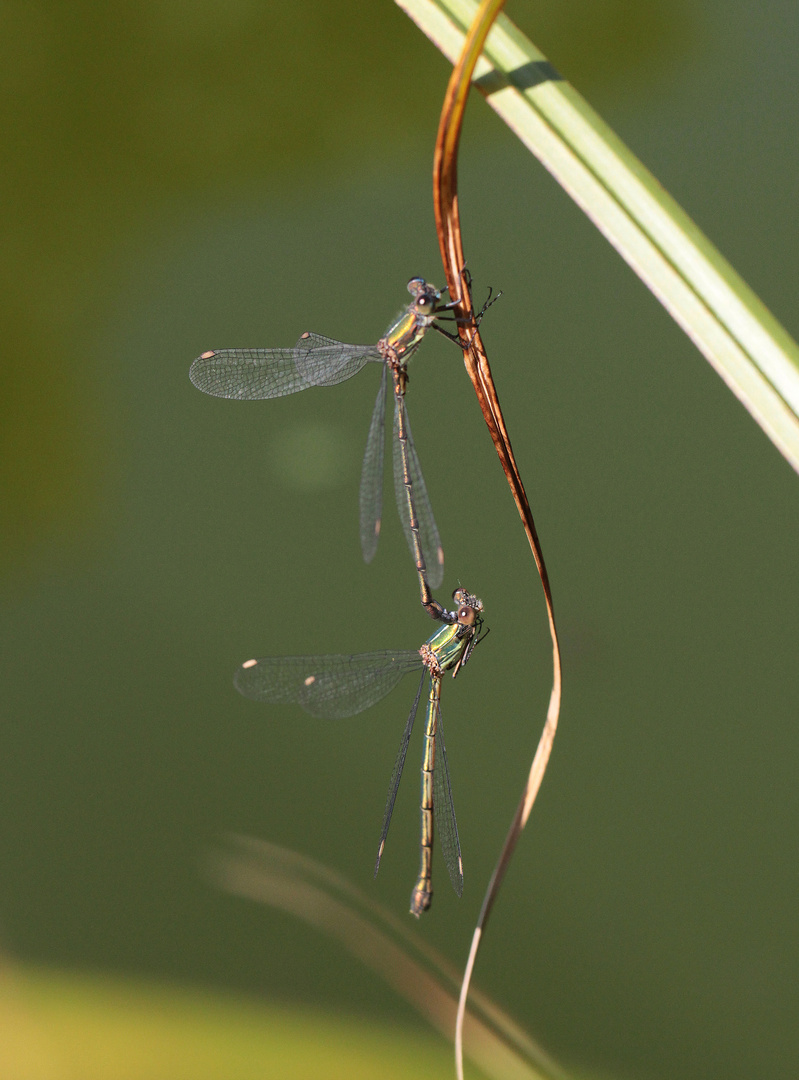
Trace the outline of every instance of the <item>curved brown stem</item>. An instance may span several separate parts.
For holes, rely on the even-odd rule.
[[[553,684],[544,727],[539,740],[526,784],[484,897],[462,983],[456,1023],[455,1049],[458,1080],[463,1078],[463,1022],[473,967],[486,924],[519,836],[527,821],[546,769],[558,723],[561,698],[561,657],[549,580],[537,531],[509,438],[488,360],[475,318],[468,286],[460,225],[457,189],[457,155],[464,112],[474,68],[488,34],[505,0],[483,0],[466,37],[460,58],[452,73],[442,109],[435,150],[433,191],[437,231],[450,295],[461,299],[455,310],[466,370],[473,384],[478,401],[523,524],[540,576],[546,603],[553,653]]]

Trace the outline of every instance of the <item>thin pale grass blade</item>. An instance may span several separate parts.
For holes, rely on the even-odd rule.
[[[405,999],[446,1038],[452,1038],[456,1007],[453,990],[458,986],[458,973],[418,934],[411,933],[406,926],[336,872],[293,851],[249,837],[230,836],[227,848],[213,853],[207,864],[211,879],[224,891],[288,912],[336,940],[382,978]],[[487,1077],[497,1080],[568,1080],[567,1075],[527,1034],[479,991],[473,993],[465,1027],[466,1054]]]
[[[519,512],[537,567],[544,592],[553,651],[553,684],[546,719],[519,807],[510,827],[498,862],[488,886],[473,937],[470,953],[462,981],[456,1018],[455,1055],[457,1080],[463,1080],[463,1040],[466,1006],[474,964],[486,923],[517,841],[533,805],[546,769],[558,723],[561,698],[561,657],[549,579],[534,520],[515,459],[472,305],[461,236],[457,190],[457,156],[464,113],[473,71],[490,30],[504,0],[484,0],[465,39],[462,52],[449,81],[440,119],[434,158],[433,190],[437,232],[450,295],[459,296],[459,332],[464,352],[464,362]]]
[[[371,420],[363,462],[359,498],[360,524],[360,537],[364,561],[370,564],[376,553],[381,525],[385,437],[385,421],[388,375],[388,367],[384,362],[381,376],[381,380]]]
[[[403,400],[395,398],[395,408],[393,446],[393,466],[396,502],[402,525],[412,556],[414,551],[407,498],[404,484],[401,445],[398,436],[398,409],[403,407],[407,439],[408,464],[412,485],[414,507],[418,523],[421,548],[426,567],[426,579],[431,590],[441,587],[444,575],[444,555],[439,533],[413,441],[408,415]]]
[[[703,233],[625,145],[512,22],[502,14],[489,35],[474,74],[475,85],[496,112],[550,172],[657,297],[795,469],[799,470],[799,347]],[[397,0],[398,4],[453,63],[461,52],[465,34],[478,7],[474,0]]]
[[[423,671],[401,740],[400,747],[395,762],[390,780],[380,837],[374,873],[375,878],[377,876],[392,816],[398,789],[405,763],[409,742],[417,712],[426,673]]]

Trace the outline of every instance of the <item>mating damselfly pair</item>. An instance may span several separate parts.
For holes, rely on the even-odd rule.
[[[416,565],[422,604],[431,616],[445,624],[416,651],[380,652],[350,656],[274,657],[247,661],[236,673],[234,685],[246,697],[275,704],[298,704],[313,716],[334,719],[355,715],[382,699],[408,671],[421,671],[421,678],[391,777],[375,871],[380,863],[425,676],[429,676],[422,768],[420,871],[411,899],[411,913],[417,916],[429,908],[432,896],[432,844],[434,819],[453,887],[460,897],[463,884],[463,870],[443,736],[440,702],[442,676],[449,669],[456,677],[480,639],[483,605],[475,596],[460,588],[452,594],[457,608],[450,612],[431,596],[443,579],[443,551],[410,431],[405,404],[408,362],[431,327],[455,341],[459,340],[438,324],[459,302],[442,303],[440,292],[422,278],[412,278],[407,285],[414,300],[392,323],[376,345],[352,345],[306,331],[293,348],[211,350],[194,360],[189,374],[196,387],[215,396],[243,400],[275,398],[317,386],[331,386],[351,378],[369,362],[382,363],[381,381],[367,438],[360,489],[360,527],[362,551],[367,563],[374,557],[381,525],[387,383],[391,376],[394,396],[394,482],[399,515]],[[476,319],[480,320],[492,298],[488,300]]]

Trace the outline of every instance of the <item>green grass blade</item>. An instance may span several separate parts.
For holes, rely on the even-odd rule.
[[[696,225],[614,133],[507,17],[501,15],[490,33],[473,82],[491,106],[558,181],[662,303],[794,468],[799,472],[799,347]],[[453,63],[461,49],[466,30],[478,6],[475,0],[395,0]]]

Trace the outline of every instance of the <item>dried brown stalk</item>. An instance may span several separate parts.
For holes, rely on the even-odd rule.
[[[485,895],[474,933],[462,983],[457,1015],[455,1043],[457,1076],[463,1080],[463,1026],[470,981],[483,932],[519,836],[527,821],[547,766],[559,718],[561,695],[561,658],[549,580],[534,520],[515,459],[471,300],[461,237],[457,188],[457,156],[464,113],[473,71],[491,27],[505,0],[483,0],[466,37],[460,58],[452,72],[442,110],[435,150],[433,190],[437,230],[448,288],[453,299],[460,297],[460,304],[455,310],[466,367],[522,521],[539,573],[545,597],[553,651],[553,683],[545,724],[536,749],[528,778]]]

